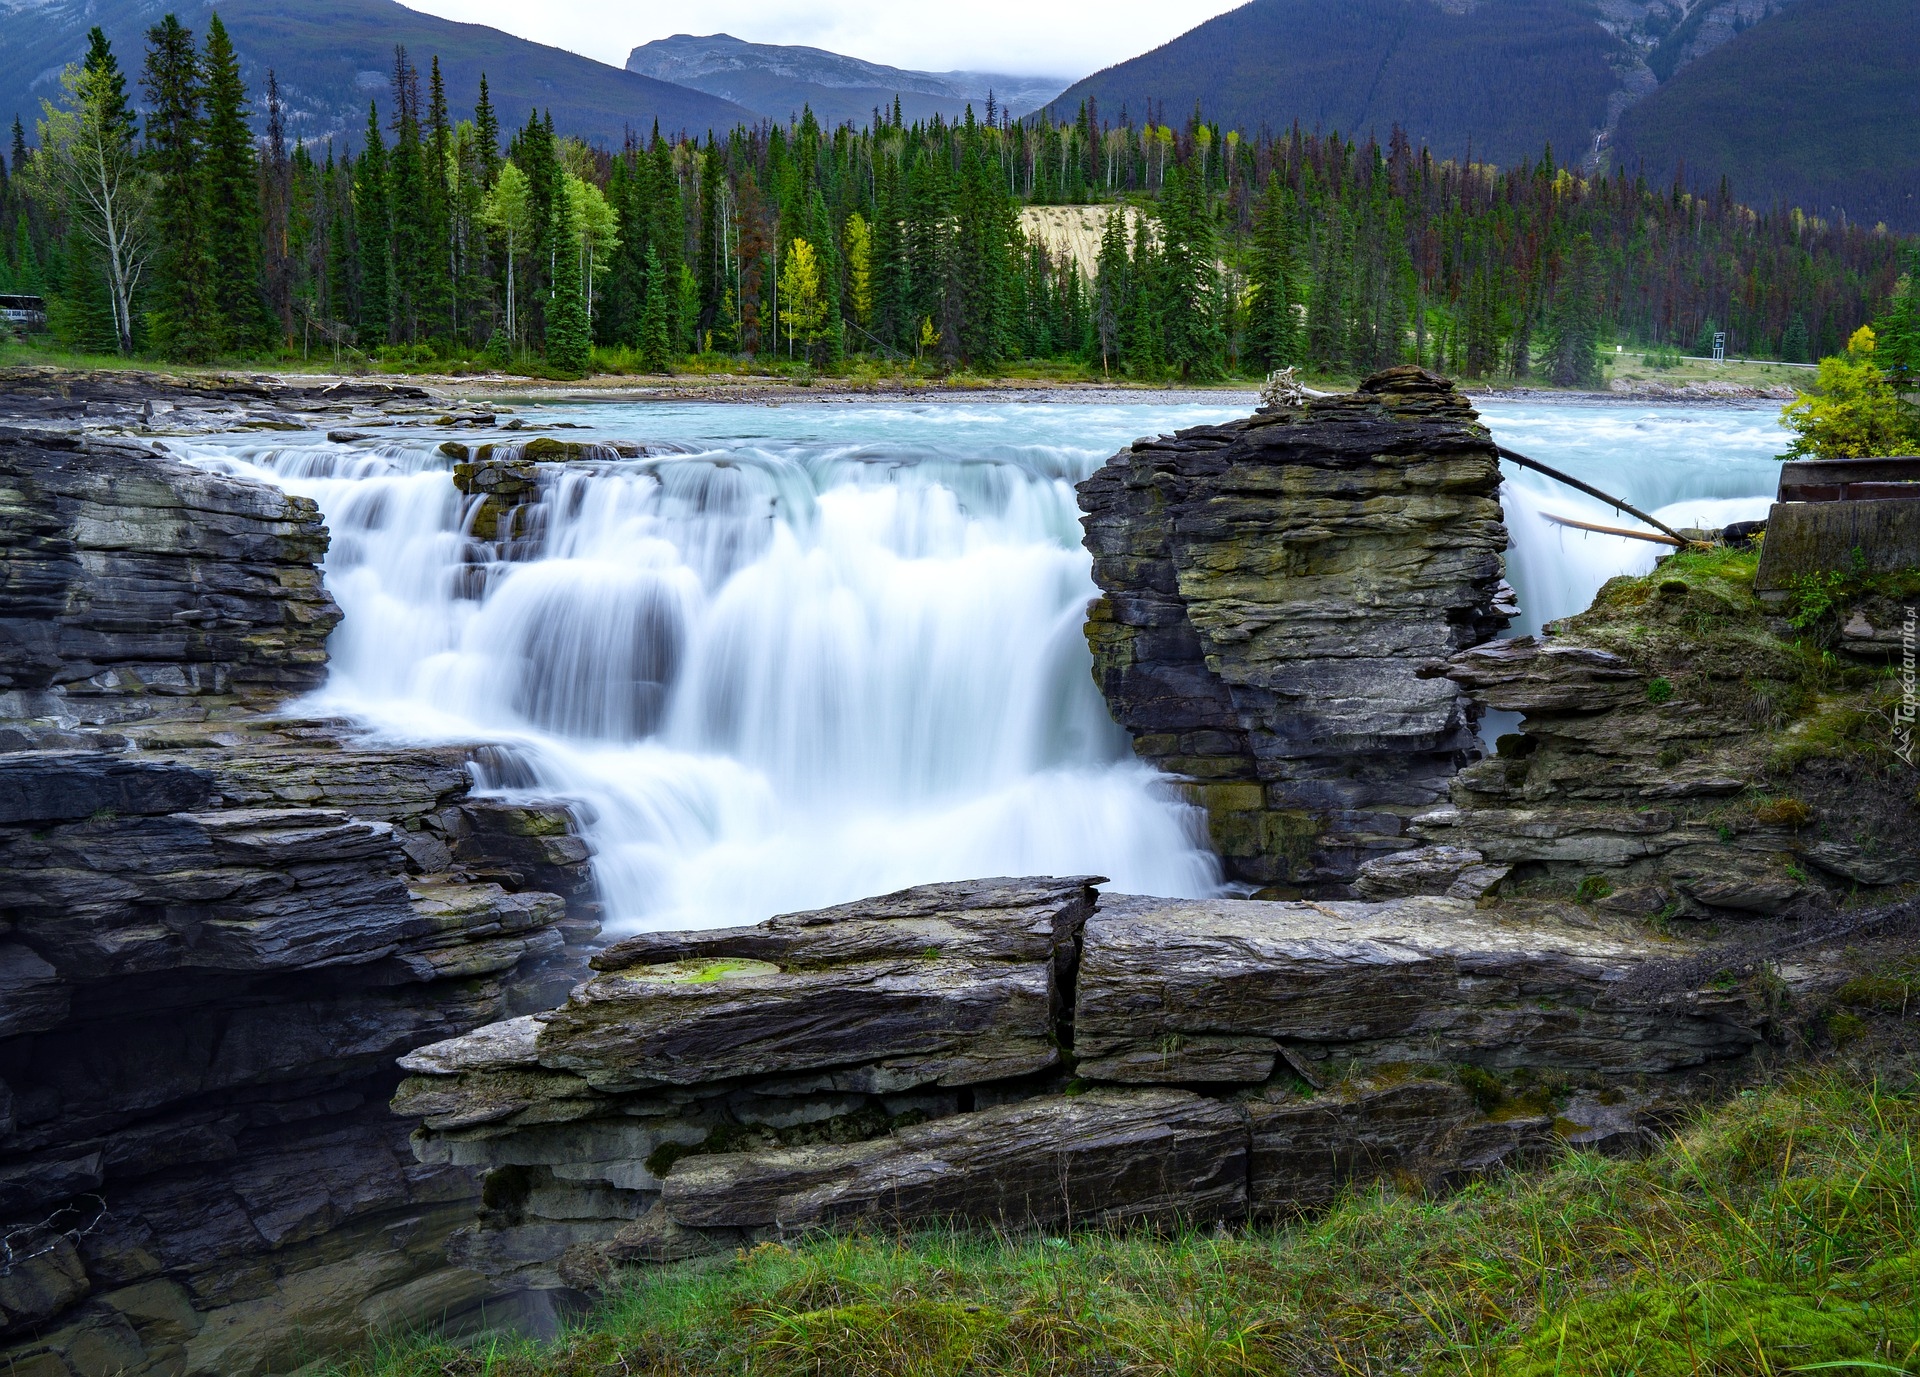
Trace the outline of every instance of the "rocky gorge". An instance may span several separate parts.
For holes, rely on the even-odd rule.
[[[1883,986],[1914,959],[1905,903],[1912,783],[1874,742],[1895,589],[1859,589],[1805,629],[1751,595],[1751,557],[1733,548],[1682,555],[1537,638],[1493,640],[1510,615],[1495,453],[1478,416],[1441,378],[1395,369],[1350,395],[1271,405],[1245,420],[1136,442],[1081,487],[1100,598],[1087,618],[1097,678],[1136,750],[1206,809],[1212,840],[1246,898],[1173,900],[1101,891],[1099,876],[1006,877],[933,885],[731,928],[599,939],[591,854],[565,805],[476,795],[471,768],[489,746],[373,747],[348,722],[291,717],[282,705],[320,680],[337,611],[314,566],[329,537],[310,502],[173,460],[141,433],[165,417],[138,386],[39,377],[18,388],[20,425],[0,442],[0,1154],[0,1353],[22,1374],[291,1372],[379,1331],[440,1322],[538,1325],[631,1266],[661,1265],[824,1229],[953,1221],[996,1227],[1231,1225],[1312,1211],[1356,1181],[1432,1190],[1575,1145],[1633,1152],[1695,1103],[1906,1010]],[[432,426],[457,409],[401,388],[280,393],[150,384],[191,425]],[[590,455],[555,441],[452,454],[476,539],[511,542],[536,521],[552,474]],[[1491,752],[1478,737],[1487,710],[1525,714]]]
[[[329,536],[310,501],[180,464],[137,436],[160,407],[188,424],[376,414],[420,398],[384,387],[341,389],[328,399],[287,389],[76,379],[55,387],[33,374],[0,394],[21,425],[0,428],[0,1231],[0,1354],[17,1374],[285,1371],[380,1327],[452,1320],[494,1296],[486,1279],[447,1263],[441,1243],[478,1197],[468,1173],[418,1166],[387,1106],[401,1052],[563,995],[598,927],[587,853],[563,807],[509,806],[472,796],[464,751],[371,749],[346,723],[268,715],[326,675],[325,639],[340,616],[315,567]]]

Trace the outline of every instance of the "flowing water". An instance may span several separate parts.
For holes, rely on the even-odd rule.
[[[468,537],[471,508],[452,487],[438,432],[370,443],[240,435],[172,443],[194,461],[259,476],[317,500],[334,535],[325,576],[346,617],[332,638],[330,683],[301,709],[351,715],[387,739],[495,743],[481,786],[572,799],[592,840],[611,931],[732,924],[924,882],[995,874],[1096,873],[1133,892],[1196,896],[1219,888],[1200,815],[1131,755],[1092,683],[1081,618],[1093,589],[1072,487],[1132,437],[1243,414],[1241,407],[1056,404],[858,404],[839,401],[777,405],[598,404],[526,409],[534,423],[576,422],[575,437],[665,442],[675,453],[570,463],[545,491],[530,537],[503,552]],[[1487,404],[1486,418],[1500,440],[1683,524],[1718,524],[1764,512],[1780,438],[1770,411]],[[1508,564],[1531,627],[1582,607],[1605,577],[1650,566],[1656,546],[1551,526],[1540,512],[1614,522],[1611,510],[1529,473],[1510,473],[1504,498],[1516,545]]]

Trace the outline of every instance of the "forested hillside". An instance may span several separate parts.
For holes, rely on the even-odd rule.
[[[1397,134],[1384,145],[1299,133],[1248,139],[1210,124],[1116,123],[1087,109],[1071,124],[883,123],[877,128],[754,125],[695,142],[662,137],[598,149],[570,135],[550,113],[504,121],[485,87],[459,89],[436,59],[398,62],[358,140],[315,148],[288,141],[271,97],[247,90],[227,35],[212,24],[202,42],[177,25],[156,27],[137,59],[151,111],[141,128],[129,109],[128,75],[102,34],[71,80],[75,119],[46,126],[37,152],[18,134],[0,200],[0,289],[46,290],[68,343],[193,358],[319,347],[417,361],[483,353],[496,364],[539,357],[563,373],[586,369],[594,345],[654,369],[692,351],[837,366],[851,353],[986,369],[1021,358],[1068,359],[1145,378],[1204,378],[1295,363],[1341,372],[1409,360],[1466,376],[1537,375],[1579,386],[1597,382],[1599,349],[1615,342],[1688,347],[1724,328],[1731,352],[1803,357],[1833,350],[1883,308],[1899,274],[1903,241],[1868,230],[1612,176],[1584,179],[1544,156],[1504,170],[1437,159]],[[147,209],[108,236],[67,174],[74,129],[96,130]],[[1092,272],[1020,230],[1020,205],[1130,203],[1145,214],[1108,215]],[[249,100],[265,109],[271,136],[257,148],[248,132]]]
[[[629,127],[645,131],[657,119],[664,130],[699,134],[753,118],[747,111],[717,97],[616,68],[477,24],[455,23],[384,0],[88,0],[0,0],[0,123],[21,117],[30,132],[44,100],[59,97],[59,70],[85,51],[87,28],[98,24],[119,53],[139,53],[148,28],[171,9],[192,29],[202,30],[215,10],[234,37],[247,84],[260,91],[274,70],[285,104],[288,137],[311,140],[359,134],[370,98],[386,95],[395,45],[438,54],[447,79],[463,90],[473,91],[484,70],[499,108],[518,119],[535,109],[551,109],[563,129],[589,140],[617,143]]]
[[[1616,157],[1664,182],[1684,168],[1689,181],[1707,186],[1726,176],[1752,204],[1796,204],[1808,212],[1920,232],[1920,5],[1911,0],[1800,0],[1681,70],[1649,98],[1625,114],[1615,140]]]
[[[1082,100],[1093,100],[1107,116],[1182,122],[1198,108],[1208,120],[1252,134],[1264,128],[1281,133],[1297,122],[1306,130],[1383,138],[1396,125],[1440,155],[1509,164],[1538,156],[1546,143],[1565,161],[1577,162],[1606,123],[1608,97],[1621,83],[1615,68],[1633,60],[1627,45],[1595,23],[1592,13],[1565,0],[1490,0],[1443,8],[1427,0],[1253,0],[1146,54],[1095,74],[1067,90],[1050,108],[1055,119],[1071,119]]]

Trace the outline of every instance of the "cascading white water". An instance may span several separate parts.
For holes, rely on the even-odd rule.
[[[573,799],[591,837],[612,931],[738,923],[932,880],[1018,873],[1099,873],[1132,892],[1197,896],[1220,885],[1200,816],[1130,755],[1092,683],[1081,623],[1092,586],[1071,486],[1135,434],[1224,419],[1240,408],[1007,405],[861,406],[842,403],[771,407],[596,405],[542,411],[606,437],[676,442],[685,453],[641,460],[579,460],[549,477],[532,539],[502,557],[465,531],[471,516],[432,440],[345,444],[222,436],[180,445],[195,461],[249,472],[317,500],[334,535],[325,577],[347,616],[332,638],[330,684],[303,708],[352,715],[391,739],[498,743],[484,786]],[[1768,413],[1489,404],[1486,418],[1501,440],[1684,524],[1716,524],[1764,511],[1778,437]],[[1532,627],[1583,606],[1604,577],[1648,567],[1656,547],[1547,525],[1539,511],[1610,521],[1611,511],[1532,474],[1510,474],[1504,498],[1515,542],[1508,566]]]
[[[1615,404],[1521,403],[1482,402],[1482,416],[1501,444],[1581,479],[1643,509],[1673,528],[1713,528],[1765,517],[1779,480],[1776,456],[1788,443],[1773,407],[1634,406]],[[1600,502],[1534,471],[1503,463],[1502,505],[1510,535],[1506,574],[1520,596],[1522,615],[1508,634],[1533,634],[1546,622],[1584,610],[1605,580],[1618,575],[1646,573],[1666,546],[1569,528],[1549,522],[1542,513],[1633,529],[1641,524]]]
[[[932,880],[1005,873],[1101,873],[1126,890],[1197,896],[1219,887],[1200,816],[1131,755],[1092,683],[1081,623],[1092,586],[1072,486],[1133,432],[1138,412],[1079,409],[1095,438],[1060,432],[1051,444],[1007,444],[1005,416],[931,407],[909,435],[872,435],[899,421],[718,408],[586,413],[604,434],[676,439],[688,453],[640,460],[585,460],[551,472],[530,544],[505,560],[462,530],[468,513],[431,441],[362,445],[221,443],[194,446],[202,460],[249,468],[320,503],[334,536],[325,576],[347,616],[333,639],[330,684],[306,709],[353,714],[391,737],[496,742],[508,748],[485,784],[575,799],[586,821],[613,930],[736,923]]]

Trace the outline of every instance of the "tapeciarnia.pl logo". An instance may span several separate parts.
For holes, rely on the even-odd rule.
[[[1902,635],[1902,666],[1901,670],[1902,702],[1895,715],[1896,755],[1911,767],[1914,763],[1913,729],[1920,700],[1916,693],[1916,616],[1914,608],[1909,606],[1906,611]]]

